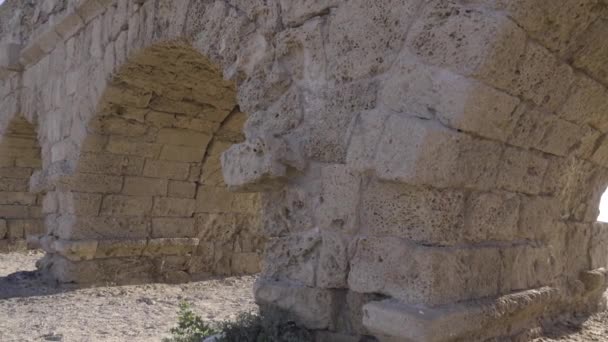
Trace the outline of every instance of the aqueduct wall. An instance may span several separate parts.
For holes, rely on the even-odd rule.
[[[210,274],[256,273],[265,247],[255,295],[261,306],[286,309],[325,341],[357,341],[361,335],[372,335],[383,341],[452,341],[519,335],[560,314],[592,311],[602,306],[608,259],[608,226],[596,222],[599,200],[608,183],[608,88],[608,4],[603,0],[405,0],[270,0],[182,0],[84,0],[8,1],[0,9],[0,196],[0,241],[37,237],[39,228],[18,228],[13,222],[44,222],[44,234],[37,239],[48,254],[38,267],[55,280],[79,283],[153,281],[183,281]],[[25,149],[33,153],[26,164],[19,160],[27,155],[14,149]],[[42,162],[34,163],[39,147]]]

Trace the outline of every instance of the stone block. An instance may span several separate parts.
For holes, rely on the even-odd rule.
[[[93,173],[111,175],[141,175],[144,165],[144,158],[140,157],[115,155],[114,154],[82,153],[79,159],[78,166],[78,171],[85,173]]]
[[[232,255],[232,274],[238,275],[243,274],[255,274],[260,272],[261,268],[261,256],[257,253],[236,253]]]
[[[199,186],[196,198],[196,212],[205,213],[223,213],[238,212],[238,208],[235,205],[236,194],[231,192],[225,187]]]
[[[399,184],[376,182],[371,182],[362,192],[362,200],[360,209],[360,217],[363,233],[375,236],[390,236],[407,239],[423,243],[447,245],[456,244],[467,238],[464,232],[465,195],[464,191],[448,189],[443,190]]]
[[[504,14],[497,12],[486,12],[460,4],[454,1],[449,2],[436,0],[429,3],[419,15],[419,19],[413,24],[409,32],[406,44],[412,52],[427,62],[437,66],[446,67],[460,74],[476,76],[485,81],[500,88],[504,88],[512,79],[518,66],[518,57],[525,52],[527,38],[525,32],[514,23]]]
[[[455,248],[421,246],[401,239],[390,237],[367,237],[358,239],[355,243],[353,254],[350,263],[350,271],[348,280],[349,288],[354,291],[364,293],[377,293],[387,295],[413,305],[420,304],[432,306],[499,295],[499,282],[501,258],[500,251],[494,247]]]
[[[509,193],[470,193],[467,199],[466,210],[463,231],[466,241],[475,243],[491,241],[511,241],[517,239],[520,204],[520,198],[517,194]]]
[[[121,239],[119,240],[102,240],[98,241],[95,253],[95,259],[112,258],[134,257],[141,256],[147,245],[147,240],[141,240]]]
[[[601,222],[597,222],[593,224],[591,237],[590,242],[590,247],[589,252],[591,264],[591,269],[603,268],[608,269],[608,252],[606,248],[608,244],[608,224]]]
[[[98,174],[77,173],[76,175],[61,179],[57,187],[62,190],[66,189],[78,192],[93,193],[120,193],[123,185],[123,177]]]
[[[111,153],[120,155],[137,156],[156,159],[160,155],[161,149],[164,145],[152,143],[148,143],[137,141],[133,141],[123,138],[112,136],[107,143],[106,150]],[[93,144],[97,145],[100,143],[95,143]],[[87,140],[91,139],[89,137]]]
[[[152,211],[152,216],[180,217],[192,217],[195,210],[196,205],[196,201],[192,199],[172,198],[162,197],[156,197],[154,200],[154,205]]]
[[[352,237],[331,232],[321,231],[322,238],[319,256],[318,267],[316,277],[316,286],[323,288],[348,288],[347,281],[349,262],[349,252],[348,247]]]
[[[519,149],[510,147],[505,150],[503,155],[502,155],[498,173],[497,184],[499,188],[509,191],[518,192],[529,194],[537,194],[541,192],[544,176],[549,164],[549,160],[540,154],[533,151]]]
[[[0,205],[0,216],[6,219],[10,219],[29,218],[30,216],[30,207],[21,205]]]
[[[407,29],[412,23],[419,3],[418,1],[377,1],[370,3],[363,0],[349,2],[348,6],[339,6],[333,11],[329,21],[328,32],[329,43],[325,45],[327,57],[329,61],[328,72],[330,78],[339,82],[347,82],[361,78],[371,76],[384,71],[389,67],[396,54],[401,48],[406,35]]]
[[[318,228],[312,230],[296,234],[281,238],[272,238],[267,241],[264,255],[265,261],[263,265],[262,274],[266,278],[296,283],[311,287],[316,285],[316,278],[320,256],[319,251],[323,241],[321,233]],[[330,285],[329,281],[334,279],[326,277],[327,285]],[[341,278],[344,274],[338,274],[334,277]],[[342,249],[339,254],[346,253]]]
[[[143,252],[144,256],[174,255],[176,256],[183,255],[192,255],[200,241],[198,239],[188,238],[159,238],[149,240],[147,245]]]
[[[379,142],[373,168],[377,176],[382,180],[440,187],[468,187],[476,189],[487,189],[493,186],[502,148],[499,144],[493,141],[478,139],[465,134],[450,130],[432,121],[394,115],[388,119],[384,133]]]
[[[21,45],[12,43],[7,44],[2,44],[0,48],[0,69],[4,69],[9,70],[16,71],[21,69],[21,65],[19,59],[22,47]]]
[[[388,300],[369,303],[363,307],[363,324],[375,334],[381,336],[380,341],[422,341],[435,342],[453,340],[484,340],[515,332],[508,329],[524,329],[531,319],[537,319],[543,314],[546,306],[557,299],[559,291],[546,287],[538,289],[519,292],[489,300],[478,302],[455,304],[440,308],[427,308],[405,304],[394,300]],[[507,319],[512,323],[507,326],[497,323],[502,319]]]
[[[520,101],[516,98],[479,82],[437,67],[426,65],[418,61],[418,57],[402,53],[390,77],[384,85],[380,95],[381,99],[391,110],[408,115],[430,119],[437,119],[447,126],[467,132],[472,132],[481,136],[502,141],[506,141],[516,125],[518,116],[515,110]]]
[[[157,137],[157,143],[169,145],[180,146],[188,146],[200,149],[202,151],[204,151],[211,140],[212,136],[211,135],[195,131],[182,129],[174,129],[166,128],[160,130]]]
[[[22,192],[1,192],[0,205],[34,205],[38,197],[34,194]]]
[[[137,177],[125,177],[124,184],[122,191],[122,194],[133,196],[165,196],[167,193],[168,181],[164,179],[153,178]]]
[[[0,240],[2,240],[6,238],[7,237],[8,229],[6,220],[2,219],[0,219]]]
[[[160,160],[165,160],[181,162],[193,162],[195,163],[202,162],[205,154],[205,146],[193,147],[185,146],[181,146],[165,145],[162,149],[160,156]]]
[[[330,290],[301,286],[293,285],[286,283],[270,281],[264,279],[260,279],[255,283],[254,292],[256,302],[264,308],[268,308],[270,311],[274,307],[287,311],[293,314],[301,324],[310,329],[326,329],[332,327],[333,313],[335,302],[334,293]]]
[[[168,186],[168,197],[187,198],[194,198],[196,194],[197,184],[193,182],[173,181],[169,181]]]
[[[602,37],[605,37],[608,33],[608,28],[603,20],[598,20],[589,26],[585,34],[581,36],[577,43],[578,48],[573,57],[574,65],[576,67],[584,70],[594,76],[606,85],[608,82],[608,68],[603,62],[608,54],[608,45]]]
[[[189,238],[196,237],[195,224],[195,218],[154,218],[152,221],[152,238]]]
[[[144,216],[149,214],[153,204],[153,197],[141,196],[108,195],[103,199],[101,207],[100,214],[106,216]]]
[[[188,163],[167,161],[152,160],[147,159],[143,171],[143,176],[147,177],[158,178],[164,178],[174,180],[185,180],[188,178],[190,170],[190,164]]]
[[[348,167],[344,165],[329,165],[321,168],[320,173],[321,180],[320,193],[314,207],[314,213],[317,223],[321,228],[348,234],[353,233],[356,228],[358,213],[357,213],[360,196],[361,182],[360,177]]]
[[[64,215],[57,217],[50,215],[45,220],[46,227],[51,227],[52,233],[61,239],[71,239],[75,240],[90,239],[144,239],[148,237],[151,225],[150,219],[142,217],[128,217],[106,216],[97,217]]]
[[[590,78],[580,73],[576,75],[576,82],[573,91],[567,99],[565,103],[557,112],[558,116],[567,120],[581,124],[588,124],[598,128],[602,132],[608,131],[608,124],[604,119],[602,113],[608,112],[608,90],[601,84]]]

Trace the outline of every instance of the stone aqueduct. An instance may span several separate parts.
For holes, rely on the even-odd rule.
[[[602,308],[608,262],[608,226],[596,222],[599,199],[608,182],[608,1],[596,0],[7,0],[0,10],[0,250],[13,249],[27,239],[40,245],[48,253],[38,266],[52,280],[85,284],[160,281],[179,282],[210,275],[261,273],[255,289],[256,300],[265,308],[278,307],[288,311],[325,341],[358,341],[360,336],[374,336],[383,341],[469,341],[501,336],[520,336],[548,318]]]

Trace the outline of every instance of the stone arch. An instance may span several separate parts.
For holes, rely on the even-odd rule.
[[[105,90],[95,116],[88,122],[86,134],[73,169],[56,180],[54,190],[47,195],[47,200],[54,203],[48,213],[48,221],[53,221],[44,245],[49,253],[46,263],[59,280],[83,283],[96,282],[185,281],[211,275],[249,274],[258,272],[263,241],[259,229],[259,199],[255,194],[229,192],[221,177],[220,154],[230,146],[243,140],[242,126],[246,118],[236,103],[236,90],[233,82],[223,80],[221,73],[211,62],[183,41],[154,44],[133,55],[115,74]]]
[[[45,233],[42,219],[42,195],[31,192],[29,182],[34,172],[42,166],[39,143],[38,143],[36,126],[32,124],[23,116],[18,115],[9,121],[8,125],[0,130],[0,252],[24,249],[29,241],[35,247],[37,239]]]

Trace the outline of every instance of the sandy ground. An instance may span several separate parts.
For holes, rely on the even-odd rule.
[[[160,341],[176,322],[178,306],[182,300],[192,304],[193,310],[209,321],[232,319],[240,312],[256,310],[251,291],[255,277],[236,277],[212,280],[182,285],[167,285],[161,284],[83,289],[58,288],[43,284],[35,273],[35,261],[43,255],[39,252],[0,254],[0,342],[33,341],[95,342],[100,341],[119,342]],[[603,312],[582,321],[563,322],[546,333],[546,337],[538,338],[535,342],[569,341],[576,342],[608,342],[608,312]]]
[[[193,310],[209,321],[216,321],[234,318],[239,312],[256,310],[251,291],[255,277],[237,277],[213,280],[181,285],[166,285],[162,284],[82,289],[57,288],[43,284],[33,271],[36,260],[43,256],[38,251],[25,254],[16,253],[0,255],[0,342],[33,341],[63,341],[67,342],[90,341],[130,342],[141,341],[160,341],[176,323],[178,306],[181,301],[186,301],[192,304]]]

